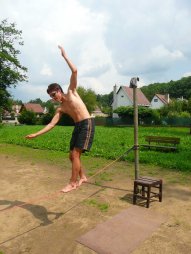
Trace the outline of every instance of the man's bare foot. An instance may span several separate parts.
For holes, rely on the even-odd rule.
[[[78,184],[80,187],[81,184],[88,181],[86,177],[85,176],[81,178],[80,179]]]
[[[60,191],[66,193],[76,189],[77,187],[75,183],[75,185],[71,184],[69,184]]]

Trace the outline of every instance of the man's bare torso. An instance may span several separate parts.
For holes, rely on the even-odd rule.
[[[61,104],[59,108],[61,112],[61,113],[65,113],[69,115],[74,121],[74,122],[78,122],[91,117],[84,103],[80,97],[76,90],[68,90],[67,94],[64,94],[63,97]]]

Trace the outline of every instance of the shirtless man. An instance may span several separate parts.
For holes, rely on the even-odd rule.
[[[74,65],[68,58],[66,54],[64,49],[60,46],[58,46],[61,51],[61,54],[65,60],[72,72],[68,89],[67,93],[64,93],[62,89],[58,84],[54,83],[49,85],[47,91],[51,98],[60,103],[60,106],[58,107],[54,116],[49,124],[39,131],[33,134],[27,135],[26,138],[31,139],[43,134],[53,129],[60,119],[62,114],[65,113],[69,115],[74,121],[75,125],[70,143],[70,152],[69,157],[72,163],[72,173],[70,181],[68,185],[61,190],[63,192],[68,192],[75,189],[83,183],[87,181],[87,179],[81,165],[80,155],[85,151],[89,151],[93,141],[94,133],[94,122],[89,113],[85,105],[78,94],[76,89],[77,85],[77,69]],[[77,180],[79,175],[80,177],[79,183]]]

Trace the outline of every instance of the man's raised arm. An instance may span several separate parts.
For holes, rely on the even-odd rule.
[[[76,89],[77,85],[77,69],[76,67],[68,58],[63,47],[59,46],[57,47],[61,50],[61,54],[64,58],[72,72],[71,79],[70,77],[70,82],[69,89],[73,90]]]

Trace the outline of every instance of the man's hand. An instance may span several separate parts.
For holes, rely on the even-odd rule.
[[[64,48],[62,46],[58,45],[58,47],[61,51],[61,55],[64,57],[66,57],[66,54]]]
[[[72,72],[71,79],[70,77],[70,82],[69,89],[72,90],[76,89],[77,85],[77,69],[73,63],[69,60],[65,52],[64,48],[59,45],[58,44],[58,48],[61,50],[61,54],[67,63]]]
[[[31,139],[32,139],[36,137],[38,135],[34,134],[30,134],[28,135],[24,138]]]

